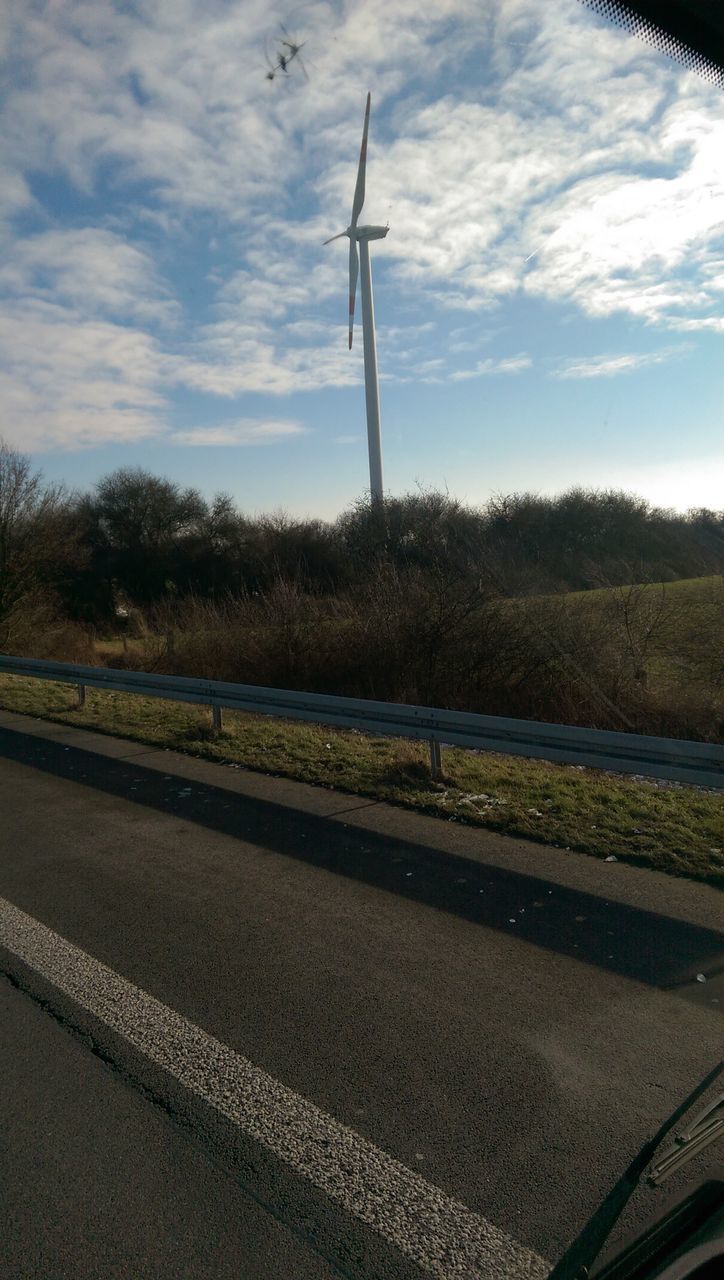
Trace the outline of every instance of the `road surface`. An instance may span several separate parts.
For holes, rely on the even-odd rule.
[[[92,1277],[382,1277],[543,1276],[645,1138],[715,1062],[721,1041],[721,898],[711,889],[619,864],[608,864],[329,792],[0,712],[0,1034],[4,1187],[0,1200],[0,1277],[82,1280]],[[644,1190],[632,1205],[627,1222],[640,1222],[658,1201]],[[703,1156],[681,1179],[707,1166]]]

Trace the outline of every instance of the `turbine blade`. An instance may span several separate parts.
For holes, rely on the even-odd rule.
[[[354,316],[357,283],[359,268],[359,261],[356,237],[350,236],[350,243],[349,268],[349,350],[352,347]]]
[[[334,236],[324,241],[323,244],[326,245],[336,240],[337,239],[345,237],[347,234],[347,230]]]
[[[350,226],[355,227],[364,203],[365,195],[365,182],[368,132],[371,100],[371,95],[368,91],[364,121],[363,132],[357,179],[353,201],[351,222]]]

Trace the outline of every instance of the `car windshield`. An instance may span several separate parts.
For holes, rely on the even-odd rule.
[[[722,1203],[721,1011],[724,1000],[724,681],[724,8],[719,0],[289,0],[10,0],[0,30],[4,91],[0,106],[0,923],[0,1117],[8,1191],[0,1199],[0,1280],[300,1278],[495,1280],[634,1276],[611,1258],[677,1204],[646,1265],[662,1267],[689,1238],[707,1249]]]

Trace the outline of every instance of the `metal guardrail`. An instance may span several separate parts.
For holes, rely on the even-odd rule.
[[[136,672],[0,655],[0,673],[74,684],[78,687],[80,705],[84,704],[86,686],[206,705],[212,708],[214,729],[221,729],[221,708],[357,729],[363,732],[430,742],[433,777],[441,774],[441,745],[458,746],[672,780],[705,787],[724,788],[724,746],[621,732],[613,732],[425,707],[140,672]]]

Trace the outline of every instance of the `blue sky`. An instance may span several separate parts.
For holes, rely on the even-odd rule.
[[[367,89],[373,96],[364,222],[390,222],[388,239],[372,245],[386,488],[442,487],[472,503],[512,490],[555,492],[572,485],[628,487],[667,507],[722,506],[724,470],[724,94],[573,0],[360,0],[274,9],[262,0],[126,0],[7,0],[1,27],[4,90],[0,136],[0,382],[4,439],[32,454],[47,476],[83,488],[119,465],[140,465],[210,493],[227,490],[247,512],[285,508],[293,513],[333,516],[368,487],[361,334],[347,351],[347,242],[321,243],[348,223]],[[265,45],[273,54],[280,21],[305,42],[306,71],[265,80]]]

